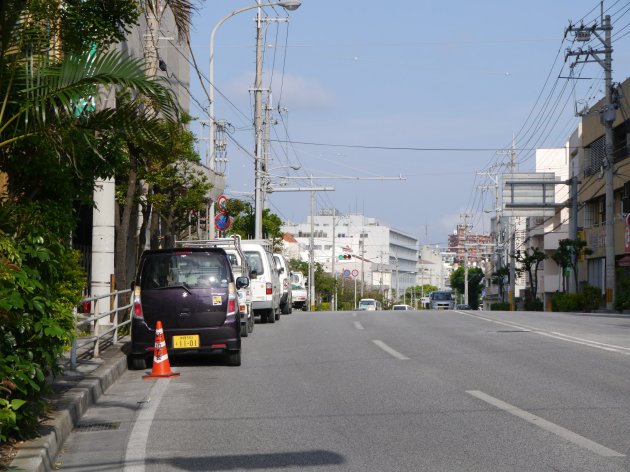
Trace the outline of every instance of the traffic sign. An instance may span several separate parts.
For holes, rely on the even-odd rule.
[[[347,269],[346,268],[343,272],[343,276],[346,277],[350,277],[351,275],[351,271]]]
[[[229,217],[223,212],[222,212],[215,217],[215,227],[216,229],[221,231],[225,231],[231,227],[233,220],[233,219]]]
[[[226,196],[224,195],[222,195],[218,197],[217,202],[217,206],[220,210],[225,211],[226,209],[227,204],[228,200]]]
[[[355,269],[353,270],[352,271],[352,275],[353,277],[357,277],[359,275],[359,271]]]

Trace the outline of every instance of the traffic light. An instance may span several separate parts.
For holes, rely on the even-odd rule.
[[[338,255],[339,260],[350,260],[352,259],[352,255],[348,254]]]

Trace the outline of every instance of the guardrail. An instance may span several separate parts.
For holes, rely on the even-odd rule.
[[[89,304],[90,312],[86,314],[75,314],[75,329],[77,334],[72,343],[70,359],[71,370],[76,370],[78,351],[82,350],[82,355],[90,355],[94,358],[99,358],[101,345],[106,337],[111,337],[114,344],[118,342],[119,329],[131,322],[131,318],[118,322],[123,318],[119,316],[119,312],[125,312],[132,307],[130,297],[124,296],[131,293],[131,288],[81,300],[82,307]],[[84,327],[90,325],[90,336],[79,336],[80,331],[85,331]],[[99,321],[106,317],[110,317],[108,323],[104,324]],[[127,304],[119,306],[120,301]]]

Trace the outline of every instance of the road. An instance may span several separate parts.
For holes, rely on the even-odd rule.
[[[430,311],[384,311],[380,312],[294,312],[272,325],[258,324],[252,336],[245,338],[242,367],[224,367],[219,358],[172,359],[171,366],[182,376],[168,380],[142,380],[142,372],[127,371],[88,412],[66,442],[56,464],[60,471],[350,471],[630,471],[630,317],[623,315]]]

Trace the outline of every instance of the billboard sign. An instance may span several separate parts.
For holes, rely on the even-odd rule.
[[[555,203],[556,185],[566,184],[566,182],[556,180],[555,173],[546,172],[544,173],[517,173],[503,174],[503,215],[509,217],[551,217],[556,213],[556,209],[565,205]]]

